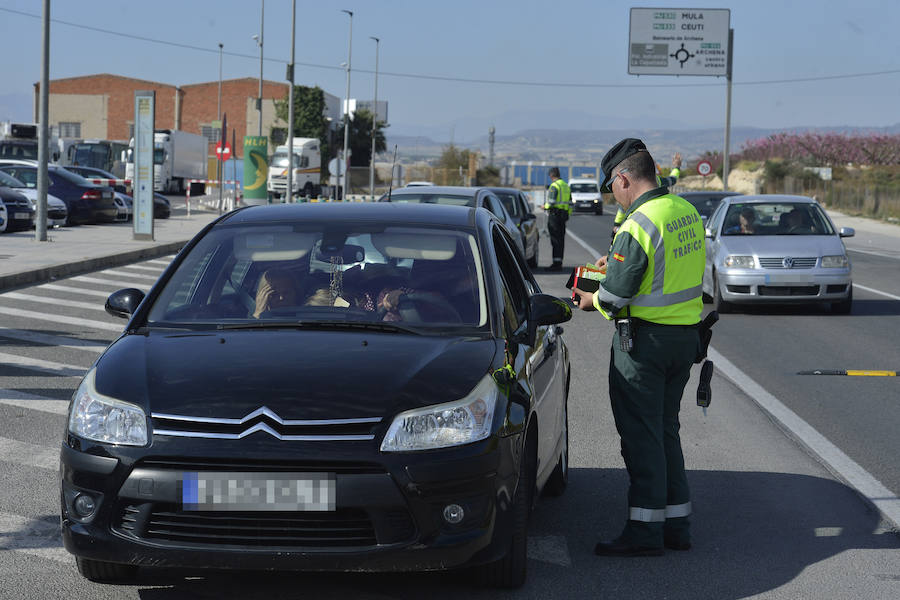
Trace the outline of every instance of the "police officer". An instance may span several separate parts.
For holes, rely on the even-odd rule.
[[[628,519],[620,535],[612,541],[600,541],[594,553],[605,556],[653,556],[663,554],[663,549],[688,550],[691,546],[689,524],[691,504],[679,434],[679,411],[682,394],[701,344],[697,328],[702,310],[701,288],[705,257],[704,232],[699,215],[691,204],[659,185],[654,162],[642,141],[629,137],[614,145],[602,160],[604,192],[611,190],[626,216],[612,242],[608,256],[596,261],[607,266],[607,275],[594,295],[577,289],[579,307],[585,310],[599,310],[606,319],[617,320],[610,361],[609,388],[612,409],[630,482],[628,496]]]
[[[566,228],[566,223],[572,212],[572,205],[570,188],[566,182],[560,178],[560,171],[558,167],[551,167],[548,173],[551,179],[544,208],[548,213],[548,230],[551,240],[553,260],[550,270],[557,271],[562,269]]]
[[[670,188],[676,184],[681,172],[680,168],[682,163],[682,156],[677,152],[673,155],[672,168],[666,178],[658,177],[659,182],[658,185],[663,185]],[[614,218],[614,223],[612,231],[613,237],[625,218],[625,213],[620,206]]]

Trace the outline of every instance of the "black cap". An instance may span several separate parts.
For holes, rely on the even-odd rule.
[[[641,151],[647,151],[646,145],[639,139],[633,138],[625,138],[612,147],[603,158],[601,162],[601,168],[604,178],[601,184],[601,191],[607,193],[612,191],[608,185],[611,178],[613,169],[619,164],[627,158]]]

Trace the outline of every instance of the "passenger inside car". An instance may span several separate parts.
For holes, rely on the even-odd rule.
[[[263,313],[280,307],[297,305],[299,295],[297,283],[291,273],[285,269],[277,268],[271,268],[264,272],[259,281],[257,291],[255,309],[252,316],[258,319]]]
[[[810,222],[808,213],[804,210],[799,208],[795,208],[781,216],[780,223],[783,224],[781,232],[793,234],[808,234],[813,232],[813,228]]]
[[[729,215],[729,221],[733,224],[725,229],[724,234],[744,234],[751,235],[756,233],[757,223],[757,216],[755,211],[751,206],[746,206],[742,208],[737,216],[737,222],[735,222],[733,215]]]

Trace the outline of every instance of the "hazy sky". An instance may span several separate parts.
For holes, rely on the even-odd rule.
[[[296,83],[319,86],[338,97],[345,95],[349,18],[340,9],[353,10],[351,98],[371,99],[374,89],[375,43],[369,36],[381,37],[378,98],[389,100],[390,133],[431,136],[437,141],[466,141],[495,123],[499,135],[526,128],[722,127],[725,116],[725,78],[703,77],[632,76],[626,73],[630,7],[729,8],[735,37],[732,126],[787,128],[803,126],[887,126],[900,123],[900,0],[749,0],[687,3],[658,0],[641,4],[616,0],[559,0],[539,3],[528,0],[301,0],[297,2]],[[259,77],[258,48],[251,36],[259,32],[261,0],[155,0],[148,2],[113,0],[52,0],[50,79],[105,72],[178,85],[219,79],[218,42],[224,43],[223,78]],[[40,80],[41,20],[40,0],[0,0],[0,22],[5,51],[0,88],[0,119],[32,120],[33,84]],[[265,0],[264,78],[283,81],[290,52],[291,0]],[[427,79],[418,76],[530,83],[591,84],[595,87],[512,85]],[[889,71],[879,75],[847,77]]]

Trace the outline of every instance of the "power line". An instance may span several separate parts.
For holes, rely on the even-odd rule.
[[[671,88],[716,87],[724,85],[724,81],[709,83],[669,83],[647,84],[615,84],[504,80],[468,78],[411,73],[379,71],[380,76],[462,83],[530,87],[552,87],[621,89],[626,88]],[[50,19],[54,23],[135,40],[210,53],[220,53],[216,49],[147,37],[56,19]],[[745,81],[734,81],[732,85],[739,86],[787,84],[869,77],[900,74],[900,68],[882,71],[775,80]],[[328,70],[345,71],[344,67],[294,61],[295,65]],[[41,20],[42,16],[0,6],[1,11]],[[233,52],[223,52],[223,54],[234,57],[258,60],[258,56]],[[287,64],[286,60],[265,57],[265,61],[282,64]],[[373,74],[373,70],[356,68],[357,72]]]

